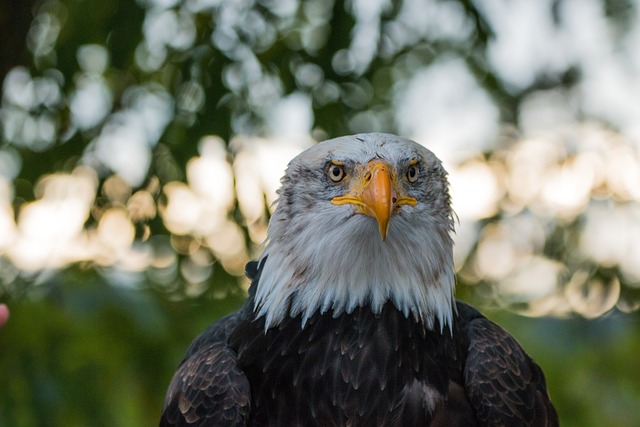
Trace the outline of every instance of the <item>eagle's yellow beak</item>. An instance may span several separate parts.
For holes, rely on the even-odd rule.
[[[404,204],[415,205],[417,202],[415,198],[402,195],[398,196],[401,192],[397,190],[398,186],[391,165],[385,161],[378,159],[374,159],[369,162],[357,175],[353,181],[350,189],[346,195],[332,198],[333,205],[354,204],[357,212],[375,218],[378,223],[379,231],[383,242],[386,238],[391,217],[398,206]]]

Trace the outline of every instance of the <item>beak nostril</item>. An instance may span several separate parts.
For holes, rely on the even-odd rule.
[[[397,203],[397,197],[393,196],[395,197],[392,197],[392,204],[396,205],[395,204]]]
[[[367,172],[365,176],[365,182],[367,183],[371,181],[372,176],[371,172]]]

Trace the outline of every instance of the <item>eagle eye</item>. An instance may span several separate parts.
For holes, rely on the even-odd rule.
[[[407,180],[411,183],[415,183],[417,181],[419,174],[419,169],[417,165],[418,164],[413,164],[409,166],[407,170],[406,175]]]
[[[334,183],[338,183],[340,182],[345,178],[346,174],[345,170],[344,169],[344,165],[333,162],[329,165],[328,172],[329,177]]]

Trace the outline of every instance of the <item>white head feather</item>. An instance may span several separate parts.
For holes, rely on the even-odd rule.
[[[285,317],[301,315],[303,324],[317,311],[324,312],[332,309],[334,317],[344,312],[352,312],[357,306],[369,306],[375,314],[389,301],[406,316],[412,316],[432,330],[437,319],[441,329],[452,326],[455,282],[452,249],[453,213],[451,209],[446,174],[439,160],[427,149],[412,141],[392,135],[371,133],[342,137],[320,143],[303,152],[291,161],[282,182],[276,208],[269,225],[267,242],[261,261],[265,258],[255,296],[255,309],[258,317],[265,316],[265,328],[279,324]],[[419,159],[420,179],[413,185],[403,181],[407,195],[417,198],[416,206],[401,205],[390,221],[387,239],[382,241],[375,218],[356,213],[352,205],[333,205],[330,200],[345,193],[345,188],[330,181],[326,171],[331,161],[364,164],[375,158],[386,160],[398,175],[408,160]]]

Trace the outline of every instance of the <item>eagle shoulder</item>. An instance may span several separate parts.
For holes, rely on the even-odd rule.
[[[250,411],[250,387],[248,379],[237,363],[237,354],[226,344],[226,339],[241,318],[241,310],[227,316],[214,324],[197,338],[188,350],[187,355],[176,372],[167,391],[160,423],[160,427],[180,427],[210,425],[241,426],[246,425]]]
[[[479,424],[497,426],[559,426],[558,417],[548,395],[545,378],[541,369],[526,353],[514,337],[502,328],[485,317],[469,305],[457,301],[457,331],[460,338],[463,365],[461,375],[465,391]]]

